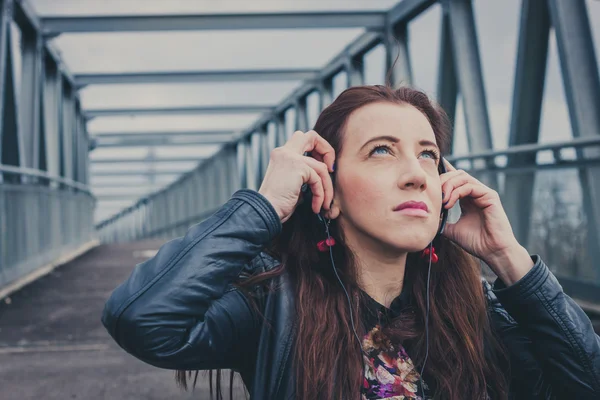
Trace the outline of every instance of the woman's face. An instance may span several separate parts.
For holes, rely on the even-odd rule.
[[[433,130],[426,117],[413,106],[388,103],[373,103],[354,111],[348,119],[343,140],[343,150],[336,159],[336,179],[334,203],[339,212],[338,220],[349,245],[379,245],[391,251],[419,251],[426,247],[434,237],[439,226],[442,196],[438,166],[440,151],[437,146]]]

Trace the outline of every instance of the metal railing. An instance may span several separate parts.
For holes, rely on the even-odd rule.
[[[502,197],[504,206],[518,238],[532,253],[540,254],[549,264],[551,269],[567,286],[569,291],[590,302],[600,303],[600,272],[588,253],[590,233],[596,227],[588,225],[583,204],[562,204],[555,198],[557,186],[567,193],[577,190],[577,172],[583,168],[600,166],[600,156],[590,157],[584,155],[595,150],[600,154],[600,137],[548,144],[522,145],[502,150],[447,157],[448,161],[479,178],[491,174],[500,181],[498,190]],[[215,212],[239,188],[244,187],[239,182],[250,179],[263,180],[264,169],[257,169],[257,176],[251,176],[254,163],[252,159],[240,157],[234,145],[228,145],[215,156],[209,159],[171,185],[139,201],[111,218],[97,225],[101,240],[108,243],[153,238],[170,239],[184,234],[190,226],[203,220]],[[507,187],[510,176],[531,177],[535,188],[529,201],[532,205],[511,203],[507,198],[512,189]],[[539,161],[530,164],[522,164],[512,161],[517,157],[531,156]],[[263,154],[269,154],[276,142],[272,138],[259,146],[265,149]],[[565,215],[563,208],[577,207],[576,215]],[[530,209],[526,217],[522,216],[522,209]],[[259,164],[268,162],[264,157]]]
[[[4,179],[0,186],[0,288],[10,284],[43,266],[54,262],[66,254],[76,250],[96,237],[93,219],[95,200],[86,186],[68,179],[52,176],[42,171],[24,168],[0,165],[0,175]]]
[[[186,174],[169,186],[161,190],[141,199],[133,205],[97,225],[100,238],[102,242],[117,242],[154,237],[173,237],[184,233],[190,225],[208,216],[227,200],[240,186],[238,172],[236,165],[237,154],[235,146],[227,145],[212,158],[204,161],[194,170]]]

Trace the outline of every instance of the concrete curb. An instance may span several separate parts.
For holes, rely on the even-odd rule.
[[[75,250],[62,255],[58,259],[52,263],[45,265],[7,285],[7,286],[0,288],[0,300],[1,300],[7,297],[11,294],[51,272],[55,269],[69,262],[101,244],[99,239],[94,239],[82,245]]]

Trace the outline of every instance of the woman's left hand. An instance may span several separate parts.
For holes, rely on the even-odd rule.
[[[453,224],[448,223],[443,234],[471,254],[483,260],[501,279],[507,285],[514,283],[524,276],[534,266],[528,251],[519,244],[514,235],[508,218],[502,206],[498,193],[476,179],[463,170],[457,170],[448,162],[444,160],[448,172],[441,175],[444,208],[450,209],[459,201],[461,212],[459,220]]]

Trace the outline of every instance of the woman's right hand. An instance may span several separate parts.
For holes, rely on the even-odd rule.
[[[258,192],[268,199],[277,212],[282,223],[288,220],[294,212],[300,201],[301,188],[303,184],[309,185],[313,195],[312,200],[312,210],[318,214],[322,208],[329,210],[333,197],[333,185],[329,173],[333,171],[333,166],[335,159],[335,152],[332,146],[312,129],[306,133],[297,130],[283,146],[273,149],[270,156],[270,161],[260,188]],[[312,157],[304,156],[305,152],[310,152]]]

